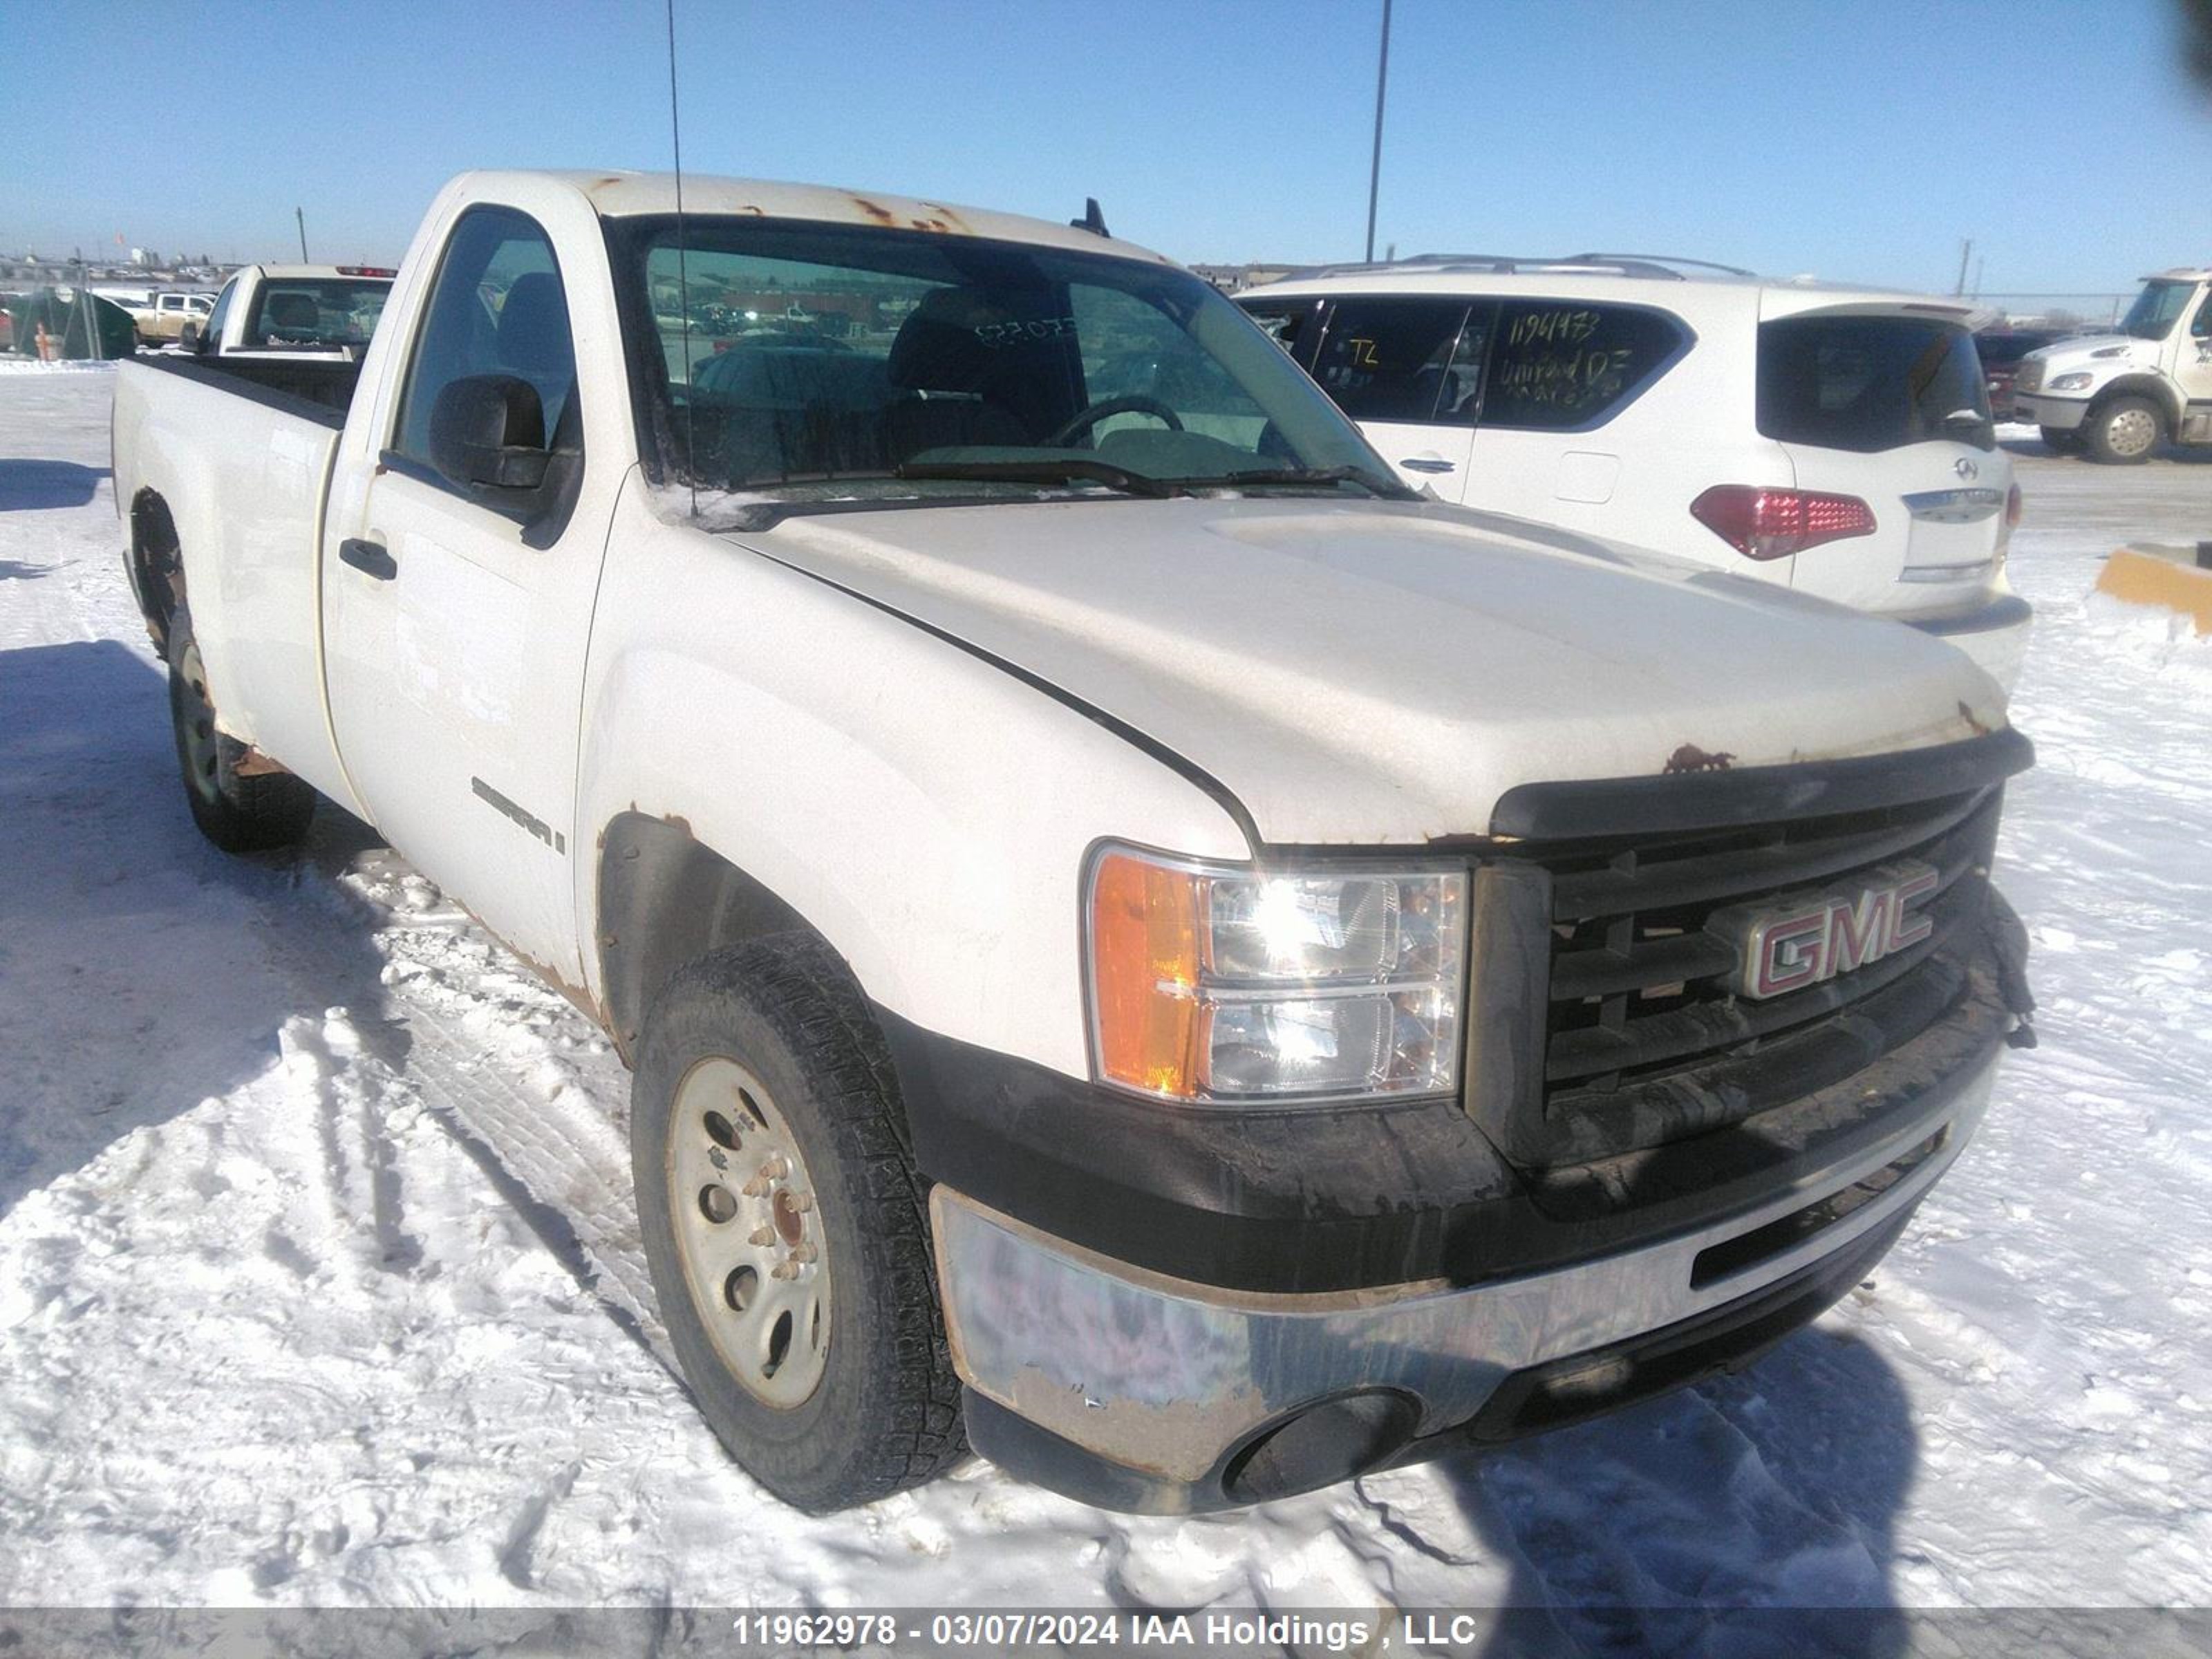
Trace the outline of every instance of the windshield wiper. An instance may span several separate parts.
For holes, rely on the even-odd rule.
[[[1340,465],[1324,468],[1254,469],[1208,477],[1179,477],[1170,482],[1182,489],[1227,489],[1280,484],[1315,486],[1348,483],[1360,485],[1374,495],[1388,499],[1417,499],[1419,494],[1394,478],[1387,478],[1364,467]]]
[[[1182,481],[1163,481],[1104,461],[1074,458],[1065,459],[1030,459],[1013,461],[939,462],[907,463],[894,469],[894,476],[902,480],[968,480],[1048,484],[1079,482],[1097,483],[1144,498],[1164,499],[1180,493]]]

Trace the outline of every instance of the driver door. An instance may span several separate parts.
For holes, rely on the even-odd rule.
[[[580,981],[574,917],[574,810],[580,697],[592,599],[621,461],[586,456],[569,301],[550,236],[532,217],[507,207],[471,207],[455,221],[419,319],[412,360],[398,368],[383,448],[366,483],[334,505],[325,542],[325,597],[331,710],[343,763],[374,822],[398,849],[530,960],[571,984]],[[511,399],[534,398],[540,416],[538,442],[572,473],[566,497],[470,484],[441,465],[434,412],[457,380],[502,376]]]

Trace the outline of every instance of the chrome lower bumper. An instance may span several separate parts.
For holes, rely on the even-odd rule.
[[[1214,1481],[1243,1446],[1307,1407],[1372,1390],[1411,1401],[1414,1438],[1468,1423],[1509,1375],[1692,1320],[1833,1258],[1911,1209],[1959,1153],[1982,1117],[1995,1073],[1994,1057],[1933,1105],[1852,1158],[1728,1218],[1642,1248],[1529,1276],[1460,1288],[1439,1282],[1313,1296],[1232,1292],[1134,1268],[1067,1244],[939,1186],[931,1200],[940,1280],[956,1368],[975,1395],[1145,1480],[1188,1486]],[[1832,1221],[1801,1231],[1786,1224],[1862,1186],[1881,1189]]]
[[[2014,392],[2014,419],[2056,430],[2071,431],[2080,428],[2086,417],[2090,400],[2087,397],[2054,397]]]

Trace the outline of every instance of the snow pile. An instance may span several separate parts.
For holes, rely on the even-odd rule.
[[[625,1077],[598,1033],[359,827],[326,812],[304,860],[226,860],[199,844],[176,797],[161,680],[124,586],[105,465],[108,380],[90,373],[10,374],[0,409],[0,808],[9,830],[0,899],[0,1603],[1027,1605],[1315,1607],[1522,1604],[1591,1650],[1704,1643],[1674,1611],[1721,1606],[2158,1604],[2212,1596],[2212,1134],[2203,1081],[2212,1073],[2210,649],[2144,613],[2086,600],[2098,554],[2118,540],[2203,535],[2208,472],[2022,462],[2029,506],[2014,573],[2041,616],[2018,708],[2043,761],[2013,792],[2000,876],[2036,934],[2043,1048],[2009,1065],[1985,1130],[1870,1284],[1749,1373],[1497,1455],[1399,1472],[1245,1513],[1181,1521],[1111,1516],[1017,1485],[976,1462],[927,1491],[819,1522],[782,1510],[726,1462],[665,1363],[636,1241],[624,1138]]]

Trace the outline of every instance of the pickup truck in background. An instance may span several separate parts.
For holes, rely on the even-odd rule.
[[[212,310],[214,295],[181,291],[164,291],[149,295],[144,304],[129,307],[141,345],[161,344],[179,339],[188,324],[203,328]]]
[[[181,335],[181,343],[194,355],[353,362],[367,349],[397,272],[386,267],[256,264],[241,268],[227,281],[205,321]]]
[[[2176,268],[2149,276],[2115,333],[2073,337],[2027,355],[2019,364],[2012,386],[2013,417],[2036,424],[2046,445],[2063,453],[2081,453],[2106,464],[2138,464],[2148,460],[2165,441],[2191,448],[2212,446],[2212,267]]]
[[[670,1336],[705,1415],[742,1465],[792,1504],[827,1510],[924,1481],[972,1445],[1012,1471],[1109,1507],[1181,1512],[1252,1502],[1560,1424],[1743,1363],[1858,1282],[1976,1130],[2005,1042],[2027,1040],[2024,933],[1990,881],[2004,781],[2032,760],[1995,684],[1962,655],[1909,628],[1552,528],[1414,498],[1310,379],[1204,282],[1105,233],[880,194],[719,179],[656,176],[489,172],[456,179],[432,205],[362,362],[149,357],[119,369],[113,459],[131,581],[166,660],[185,800],[218,846],[267,848],[299,837],[322,797],[366,819],[607,1030],[634,1072],[629,1131],[643,1244]]]

